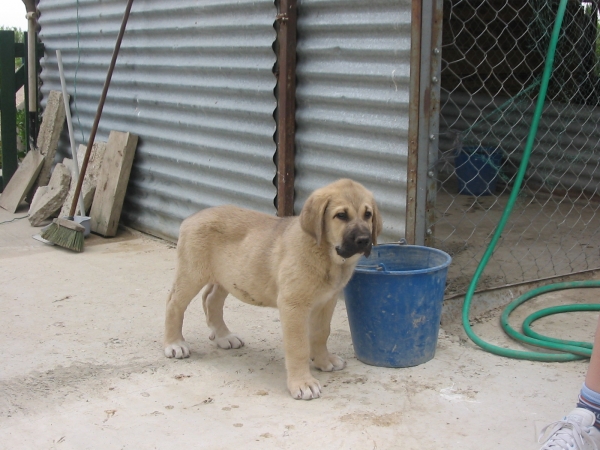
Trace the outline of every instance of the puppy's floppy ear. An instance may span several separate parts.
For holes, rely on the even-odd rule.
[[[320,245],[325,225],[324,217],[329,201],[329,196],[324,195],[317,192],[314,193],[308,198],[303,207],[300,214],[300,223],[303,230],[315,238],[317,245]]]
[[[377,205],[373,199],[372,205],[373,209],[372,224],[372,244],[377,246],[377,239],[378,235],[382,232],[383,224],[380,212]]]

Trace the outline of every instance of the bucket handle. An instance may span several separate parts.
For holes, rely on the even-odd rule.
[[[374,269],[380,272],[385,272],[387,273],[388,271],[386,267],[383,263],[380,263],[376,265],[357,265],[356,268],[365,269]],[[402,238],[395,242],[390,243],[388,244],[403,245],[407,245],[407,242],[405,238]]]
[[[386,267],[383,263],[380,263],[376,265],[358,265],[355,267],[362,269],[374,269],[378,271],[388,272],[388,271]]]
[[[405,238],[402,238],[397,241],[391,242],[385,242],[377,245],[408,245],[408,243]]]

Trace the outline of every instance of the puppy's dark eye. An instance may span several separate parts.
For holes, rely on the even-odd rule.
[[[372,213],[371,211],[366,211],[364,215],[365,219],[367,219],[371,218],[373,214]]]
[[[338,212],[334,217],[341,220],[345,221],[348,220],[348,216],[346,212]]]

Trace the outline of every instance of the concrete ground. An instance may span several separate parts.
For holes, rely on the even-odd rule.
[[[245,338],[246,346],[238,350],[220,350],[209,339],[200,302],[191,303],[183,330],[193,352],[188,360],[165,359],[161,346],[165,301],[174,274],[175,246],[125,229],[112,239],[90,236],[81,254],[43,244],[30,237],[40,230],[30,227],[27,219],[5,222],[27,214],[23,210],[14,215],[0,209],[0,448],[6,449],[307,449],[536,449],[539,430],[573,409],[588,362],[546,363],[506,359],[484,352],[466,339],[459,323],[448,320],[440,334],[435,359],[413,368],[392,369],[367,366],[354,357],[344,302],[340,301],[333,320],[330,349],[347,360],[347,368],[335,373],[314,372],[323,387],[323,397],[312,401],[293,400],[287,392],[278,311],[251,307],[229,298],[225,312],[230,328]],[[592,313],[575,313],[543,320],[540,329],[551,335],[591,341],[598,316]],[[503,336],[498,325],[498,309],[477,316],[475,330],[488,341],[516,348],[520,347]],[[597,292],[580,290],[547,294],[524,309],[573,301],[597,301]]]

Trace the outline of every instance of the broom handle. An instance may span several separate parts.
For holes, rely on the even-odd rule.
[[[81,192],[83,182],[87,168],[100,119],[115,65],[130,12],[132,6],[133,0],[128,1],[121,25],[106,78],[89,138],[78,180],[69,214],[69,217],[73,217],[77,206],[79,196]]]

